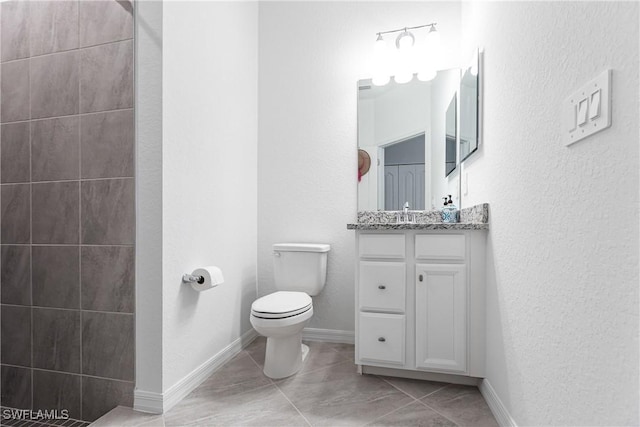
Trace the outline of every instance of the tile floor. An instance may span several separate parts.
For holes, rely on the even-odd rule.
[[[476,387],[358,374],[354,362],[354,345],[313,342],[308,343],[311,351],[301,371],[294,376],[281,380],[270,380],[262,372],[266,339],[260,337],[213,375],[165,415],[153,415],[138,413],[129,408],[118,407],[95,422],[93,427],[166,426],[339,426],[363,425],[387,426],[498,426],[483,398]]]

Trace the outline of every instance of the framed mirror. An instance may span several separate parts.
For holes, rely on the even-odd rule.
[[[366,174],[359,176],[358,191],[358,211],[401,210],[407,202],[411,210],[426,210],[439,209],[442,205],[442,197],[451,194],[459,206],[459,170],[456,166],[457,129],[456,118],[456,95],[460,82],[460,69],[440,70],[432,81],[424,82],[414,79],[407,83],[399,84],[393,81],[383,86],[374,86],[369,79],[358,81],[358,148],[367,152],[371,165]]]
[[[445,177],[455,170],[457,165],[457,93],[455,93],[450,102],[446,112],[445,139]]]
[[[473,59],[468,67],[462,70],[462,75],[460,85],[460,145],[459,149],[460,155],[460,162],[462,162],[478,149],[480,143],[481,87],[480,83],[481,55],[481,51],[476,51]]]

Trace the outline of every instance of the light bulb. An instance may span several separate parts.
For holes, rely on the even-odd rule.
[[[389,72],[389,53],[387,45],[381,34],[378,34],[377,38],[374,44],[373,76],[372,83],[377,86],[382,86],[388,83],[390,79]]]
[[[427,49],[433,51],[438,49],[440,44],[440,35],[438,31],[436,30],[434,25],[432,25],[427,36],[426,41],[427,45]]]
[[[415,38],[413,34],[405,29],[402,33],[399,34],[396,40],[396,46],[400,51],[404,51],[409,49],[413,46],[415,42]]]
[[[437,73],[434,69],[430,68],[426,68],[428,69],[421,70],[417,75],[418,80],[425,82],[432,80],[436,77]]]
[[[381,74],[381,75],[374,76],[372,79],[372,83],[376,86],[383,86],[390,82],[390,76]]]

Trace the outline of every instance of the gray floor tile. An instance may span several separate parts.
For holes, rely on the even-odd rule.
[[[381,376],[381,378],[402,391],[417,399],[420,399],[448,385],[447,383],[435,382],[431,381],[408,379],[402,378]]]
[[[419,402],[414,402],[408,405],[378,419],[367,425],[376,426],[400,426],[431,427],[455,427],[456,424]]]
[[[450,419],[461,426],[488,427],[493,427],[498,425],[489,408],[476,386],[450,385],[420,400],[431,408]]]
[[[208,399],[220,397],[228,397],[271,384],[271,381],[263,374],[261,369],[254,363],[247,353],[241,352],[224,366],[212,375],[185,399],[185,403],[189,404],[190,401],[197,401],[201,399]]]
[[[118,406],[91,424],[92,427],[136,427],[140,426],[155,427],[164,427],[164,423],[163,416],[139,412],[127,407]]]
[[[276,382],[278,386],[297,408],[309,421],[313,425],[328,425],[332,426],[345,425],[361,425],[372,421],[411,402],[412,398],[377,377],[357,374],[355,365],[349,360],[327,368],[304,374],[298,374],[287,379]]]
[[[165,425],[170,426],[303,426],[308,425],[304,419],[274,385],[268,385],[248,392],[230,396],[204,400],[196,407],[189,407],[181,405],[165,414]]]

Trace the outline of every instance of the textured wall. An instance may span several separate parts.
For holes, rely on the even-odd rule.
[[[260,4],[259,53],[260,60],[259,81],[258,248],[259,293],[263,295],[274,291],[271,250],[272,243],[289,241],[329,243],[332,247],[329,255],[327,284],[322,294],[314,298],[314,315],[310,327],[344,330],[354,330],[354,233],[346,230],[346,224],[355,220],[357,200],[357,80],[372,77],[369,66],[376,32],[437,21],[446,52],[456,52],[459,41],[460,4],[435,2],[265,2]],[[449,57],[443,66],[451,66]]]
[[[3,2],[0,9],[1,55],[1,222],[2,380],[2,406],[23,408],[68,410],[70,417],[92,421],[117,405],[132,405],[134,382],[134,203],[133,4],[127,1]]]
[[[166,2],[163,13],[163,169],[162,184],[163,246],[163,387],[165,391],[251,328],[249,321],[250,307],[256,296],[257,108],[258,55],[257,51],[258,3],[238,2]],[[182,275],[198,267],[217,264],[225,274],[225,284],[201,294],[181,283]]]
[[[634,2],[574,2],[510,3],[477,2],[463,5],[464,46],[485,46],[484,146],[464,164],[469,177],[469,192],[464,205],[489,201],[490,210],[487,377],[519,425],[638,425],[638,211],[639,147],[638,74],[639,5]],[[608,67],[613,69],[613,127],[569,147],[562,145],[561,107],[564,98]]]

